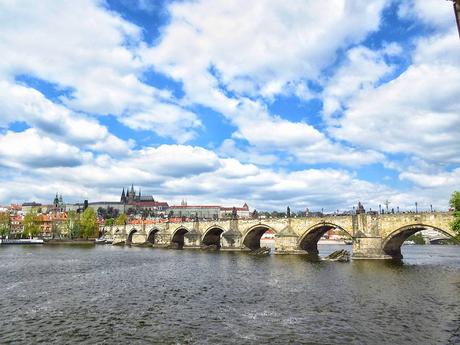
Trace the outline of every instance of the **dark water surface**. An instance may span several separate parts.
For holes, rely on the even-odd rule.
[[[350,263],[310,262],[299,256],[254,257],[243,253],[208,253],[186,250],[180,251],[145,248],[101,246],[1,246],[0,254],[0,344],[376,344],[460,344],[460,246],[408,246],[403,249],[404,261],[400,263],[377,261],[354,261]],[[319,250],[330,253],[334,248],[324,244]]]

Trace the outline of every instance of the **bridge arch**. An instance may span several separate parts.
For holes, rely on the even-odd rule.
[[[190,231],[186,228],[182,226],[179,226],[173,233],[171,239],[171,244],[175,246],[177,246],[178,249],[182,249],[184,245],[185,241],[185,234],[189,232]]]
[[[276,235],[277,231],[276,230],[269,226],[264,224],[258,224],[249,228],[245,233],[242,240],[242,244],[247,248],[251,249],[252,250],[259,249],[260,247],[260,240],[264,233],[269,230],[273,231]]]
[[[332,223],[319,223],[312,226],[303,233],[298,242],[298,247],[303,250],[307,251],[308,253],[315,254],[319,254],[318,246],[318,242],[323,235],[330,230],[335,229],[339,229],[347,233],[352,239],[352,233],[348,230],[336,224]]]
[[[209,246],[210,245],[214,245],[218,248],[222,247],[221,246],[221,236],[222,234],[225,230],[221,227],[217,225],[213,225],[206,230],[203,236],[201,241],[203,245]]]
[[[135,228],[131,228],[129,231],[126,241],[127,246],[132,244],[132,238],[135,233],[139,231]]]
[[[456,239],[449,230],[439,228],[431,225],[421,223],[419,224],[412,224],[404,226],[394,231],[387,236],[382,242],[382,249],[384,253],[394,258],[400,259],[404,258],[401,252],[401,247],[404,242],[411,236],[418,232],[423,230],[432,229],[445,235],[451,238]]]
[[[155,244],[156,236],[157,234],[160,230],[158,228],[154,227],[155,228],[151,228],[148,233],[147,240],[148,243]]]

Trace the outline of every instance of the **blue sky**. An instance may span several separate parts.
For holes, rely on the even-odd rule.
[[[190,1],[106,0],[86,0],[77,2],[23,1],[0,3],[0,49],[3,55],[0,66],[0,203],[30,201],[50,202],[57,191],[69,202],[118,199],[121,188],[133,184],[154,197],[175,204],[186,198],[189,203],[239,205],[248,202],[251,208],[272,210],[277,208],[342,210],[351,208],[359,200],[372,209],[389,200],[394,207],[413,209],[415,201],[423,208],[445,209],[452,190],[460,190],[460,66],[460,45],[451,2],[440,0],[313,1],[295,0],[284,3],[274,0],[260,2],[207,0]]]

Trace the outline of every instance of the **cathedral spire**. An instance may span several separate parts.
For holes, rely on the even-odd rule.
[[[125,202],[126,198],[125,195],[125,191],[124,186],[121,194],[121,196],[120,201],[123,202]]]

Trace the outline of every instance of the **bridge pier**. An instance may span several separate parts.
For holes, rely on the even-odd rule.
[[[131,245],[144,245],[146,241],[146,235],[140,232],[137,232],[133,234],[132,237]]]
[[[243,247],[242,240],[242,234],[237,230],[231,230],[224,232],[221,237],[221,250],[242,250],[244,246]]]
[[[353,247],[352,252],[353,250],[352,257],[354,259],[392,259],[392,256],[385,254],[382,249],[382,237],[357,237],[353,239]]]
[[[239,226],[237,216],[233,215],[229,222],[230,222],[229,226],[229,230],[222,233],[221,238],[221,250],[233,251],[238,250],[243,250],[244,246],[242,242],[243,238],[242,234],[239,230]]]
[[[167,223],[166,227],[164,230],[160,230],[156,235],[155,240],[155,242],[153,246],[157,248],[167,248],[171,243],[171,235],[169,232],[169,223]]]
[[[288,222],[287,226],[280,231],[280,233],[275,236],[275,254],[305,254],[306,252],[299,247],[298,243],[299,237],[296,233],[292,228],[291,223],[291,218],[288,218]]]

